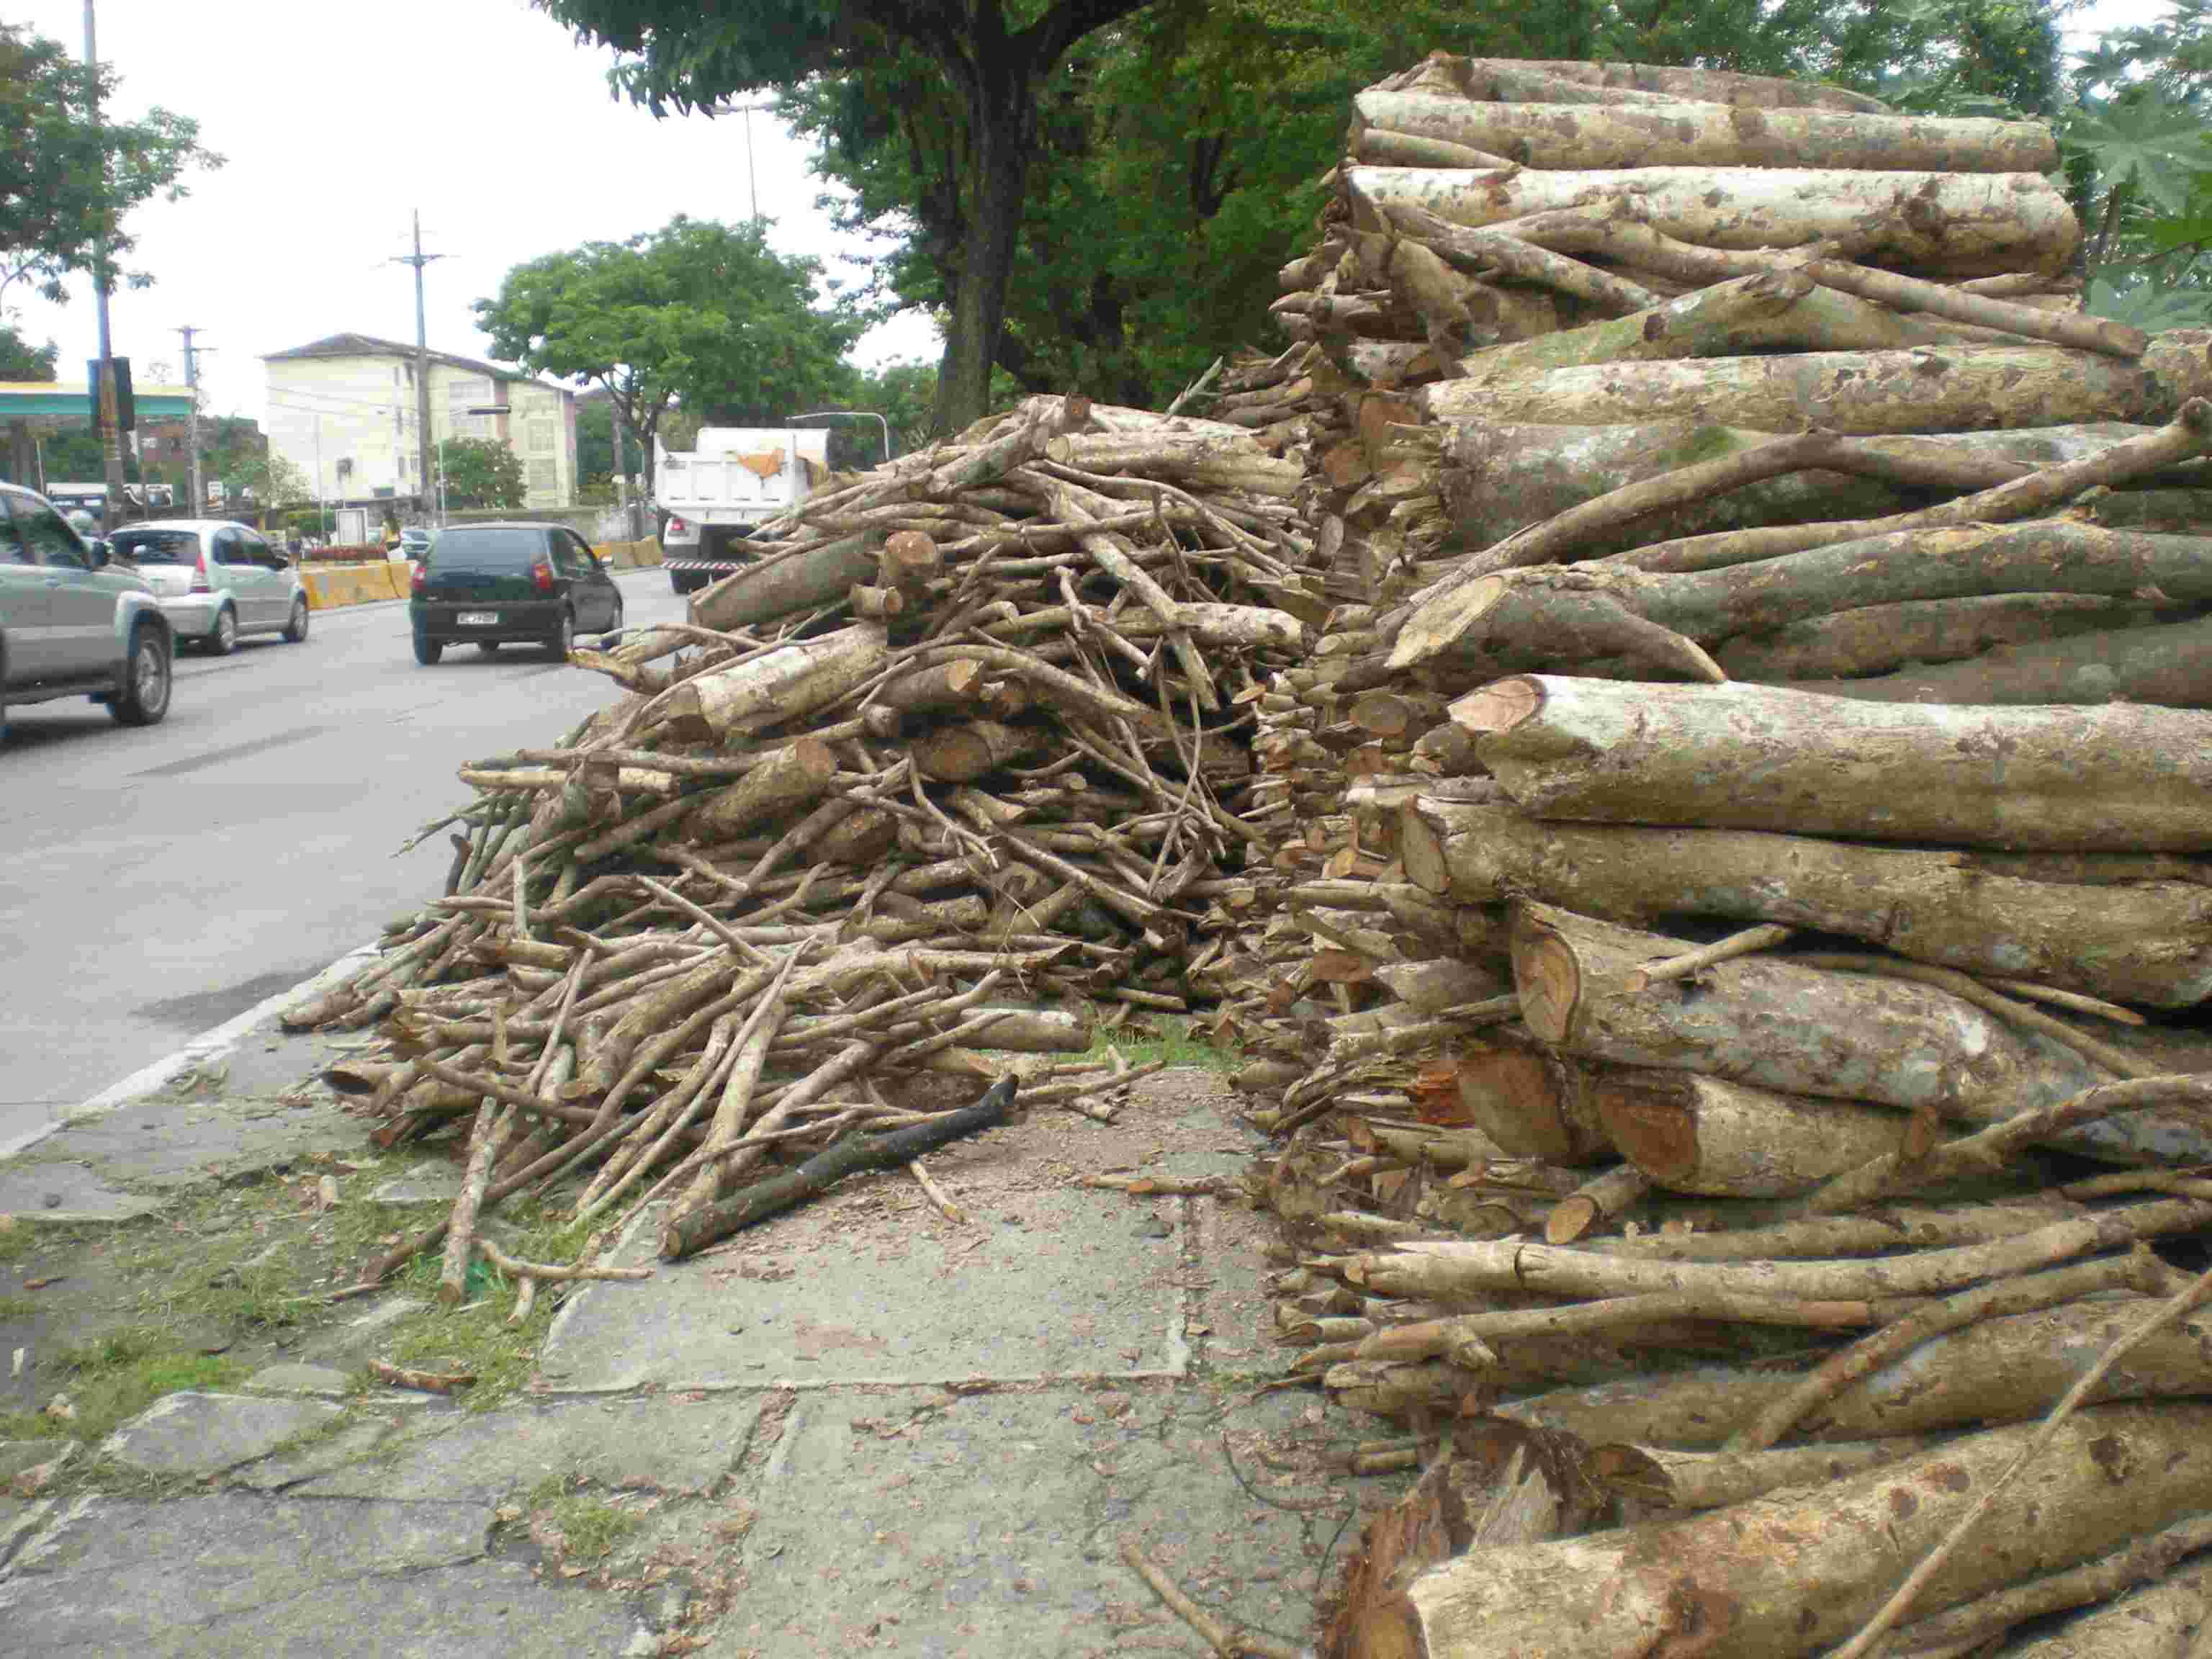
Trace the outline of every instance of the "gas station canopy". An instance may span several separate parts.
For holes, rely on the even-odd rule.
[[[57,382],[0,382],[0,426],[17,421],[36,421],[43,424],[91,425],[92,403],[87,389]],[[185,418],[192,407],[191,389],[181,386],[143,386],[135,388],[136,418],[140,424]]]

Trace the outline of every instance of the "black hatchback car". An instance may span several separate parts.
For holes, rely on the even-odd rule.
[[[504,642],[534,642],[556,657],[566,658],[578,634],[615,634],[623,628],[623,599],[615,581],[580,537],[563,526],[526,523],[495,523],[449,527],[441,532],[427,555],[413,565],[410,609],[415,657],[425,665],[436,664],[447,646],[468,641],[489,655]]]

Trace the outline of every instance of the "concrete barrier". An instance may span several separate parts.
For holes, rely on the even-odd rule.
[[[322,610],[408,598],[410,592],[409,567],[385,561],[365,563],[339,564],[303,564],[299,570],[312,610]]]

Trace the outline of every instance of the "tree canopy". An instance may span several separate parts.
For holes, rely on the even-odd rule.
[[[781,257],[768,247],[757,226],[732,227],[679,216],[661,230],[543,256],[508,270],[495,297],[476,301],[477,319],[500,356],[533,372],[605,387],[651,467],[651,440],[673,403],[783,411],[833,399],[847,380],[842,357],[866,325],[851,306],[823,302],[818,261]]]
[[[57,379],[58,346],[51,340],[43,346],[34,347],[13,326],[0,323],[0,381],[51,382]]]
[[[192,167],[220,167],[223,159],[199,147],[195,121],[155,107],[137,120],[118,121],[94,113],[88,102],[92,88],[83,64],[56,41],[18,26],[0,23],[0,131],[8,135],[0,149],[0,300],[16,281],[28,281],[51,301],[65,299],[64,277],[72,271],[91,268],[104,238],[114,280],[136,288],[151,283],[151,275],[118,267],[133,246],[124,222],[133,210],[157,195],[173,201],[186,194],[185,176]],[[103,111],[118,85],[115,76],[102,65],[97,86]]]
[[[708,9],[682,0],[537,0],[550,14],[620,54],[611,76],[617,88],[652,108],[708,112],[730,95],[772,88],[793,92],[817,78],[845,79],[894,60],[926,76],[959,119],[944,136],[955,149],[951,198],[933,218],[941,226],[936,258],[945,295],[945,340],[934,420],[939,429],[965,424],[984,413],[1025,198],[1033,144],[1045,87],[1077,42],[1159,0],[792,0]]]
[[[447,438],[441,447],[445,477],[447,506],[457,508],[517,508],[523,505],[527,493],[522,462],[507,445],[492,440],[472,438]]]

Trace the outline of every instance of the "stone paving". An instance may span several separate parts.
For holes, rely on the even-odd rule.
[[[903,1174],[868,1176],[645,1283],[595,1283],[570,1296],[542,1346],[530,1396],[489,1412],[362,1384],[397,1295],[325,1328],[295,1357],[222,1389],[170,1395],[110,1436],[84,1476],[33,1498],[0,1498],[0,1650],[61,1654],[406,1653],[780,1656],[854,1650],[888,1656],[1203,1654],[1207,1650],[1122,1564],[1121,1540],[1135,1536],[1203,1607],[1289,1645],[1310,1640],[1316,1590],[1357,1539],[1358,1503],[1385,1503],[1398,1484],[1340,1474],[1347,1425],[1305,1389],[1270,1387],[1285,1366],[1261,1292],[1268,1227],[1236,1200],[1129,1196],[1070,1184],[1097,1171],[1237,1176],[1254,1145],[1219,1078],[1189,1070],[1146,1079],[1111,1126],[1051,1111],[931,1156],[930,1172],[964,1215],[950,1220]],[[37,1166],[0,1166],[0,1211],[64,1167],[134,1201],[224,1159],[283,1157],[268,1119],[210,1110],[209,1141],[106,1120],[42,1146]],[[295,1103],[280,1113],[301,1147],[360,1143],[360,1125],[330,1109]],[[616,1260],[651,1261],[656,1218],[641,1215],[617,1243]]]

